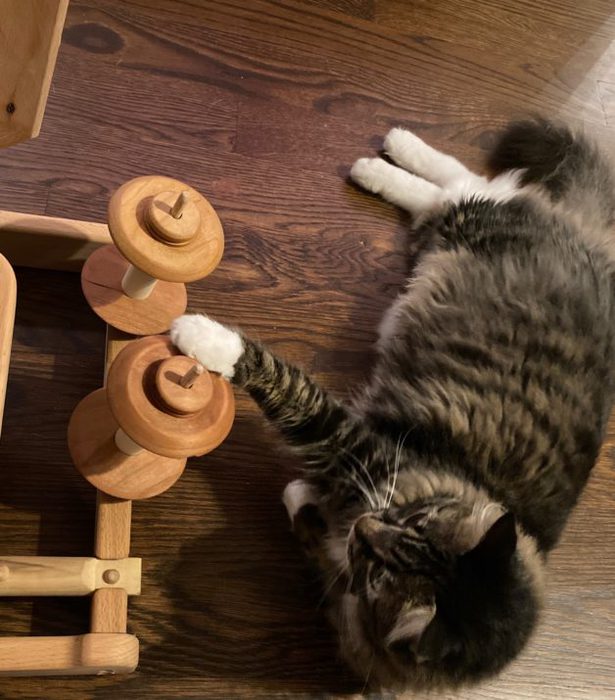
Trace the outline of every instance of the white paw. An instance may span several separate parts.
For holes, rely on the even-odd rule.
[[[287,511],[290,520],[292,524],[297,513],[302,507],[309,504],[318,505],[319,500],[315,489],[303,480],[298,479],[288,483],[283,492],[282,501]]]
[[[362,158],[357,160],[351,168],[350,175],[354,182],[355,182],[365,189],[376,194],[380,194],[390,173],[391,165],[379,158]]]
[[[236,363],[244,352],[243,343],[240,334],[203,315],[197,314],[186,314],[174,320],[171,326],[170,335],[172,341],[182,353],[197,360],[210,371],[217,372],[229,380],[233,377]]]
[[[420,147],[425,145],[424,141],[410,131],[397,126],[384,137],[384,151],[393,158],[396,153],[401,153],[409,151],[413,147]]]
[[[421,139],[411,132],[401,128],[397,127],[389,131],[384,140],[384,150],[394,161],[406,161],[410,160],[413,150],[417,150],[425,147],[425,143]]]

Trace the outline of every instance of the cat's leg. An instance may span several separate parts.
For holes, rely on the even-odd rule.
[[[503,172],[490,180],[484,176],[474,173],[453,157],[430,146],[412,132],[399,128],[393,128],[385,138],[384,145],[385,151],[396,164],[435,184],[441,188],[443,203],[455,204],[465,199],[473,197],[498,203],[507,201],[519,193],[522,170],[511,170]]]
[[[480,177],[473,173],[455,158],[430,146],[410,131],[400,128],[393,128],[386,136],[384,142],[384,150],[397,165],[441,187],[446,187],[456,181],[465,179],[470,180],[475,177]]]
[[[352,179],[365,189],[373,193],[378,194],[388,201],[411,213],[415,217],[438,208],[443,198],[441,188],[431,182],[412,174],[385,161],[380,158],[361,158],[354,163],[350,173]]]
[[[202,315],[185,315],[172,322],[171,339],[183,353],[198,360],[209,370],[219,372],[238,386],[245,388],[290,445],[305,458],[307,466],[325,479],[337,454],[341,450],[349,452],[368,434],[358,423],[347,407],[324,391],[301,370],[282,361],[264,347],[252,341],[241,334]]]

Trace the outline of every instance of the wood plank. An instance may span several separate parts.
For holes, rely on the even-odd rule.
[[[17,293],[16,278],[13,270],[7,259],[0,255],[0,383],[0,429],[1,431],[5,406],[6,390],[10,366]]]
[[[45,637],[32,637],[28,638],[10,637],[0,638],[0,675],[6,676],[5,668],[16,669],[7,673],[10,675],[86,675],[103,675],[111,673],[129,673],[135,668],[138,655],[138,641],[134,636],[125,634],[88,634],[77,636]]]
[[[107,224],[7,211],[0,211],[0,253],[5,256],[12,265],[55,270],[79,271],[85,261],[94,250],[112,242]]]
[[[40,130],[69,0],[4,0],[0,8],[0,68],[3,78],[0,90],[0,148],[37,136]]]

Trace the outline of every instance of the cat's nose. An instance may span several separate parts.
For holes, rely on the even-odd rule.
[[[377,518],[370,514],[367,514],[362,516],[355,522],[354,529],[355,536],[360,540],[368,544],[369,544],[378,533],[380,531],[384,528],[384,524]]]
[[[387,535],[387,527],[381,520],[371,514],[367,514],[359,518],[354,525],[351,539],[354,546],[364,549],[370,554],[382,557],[382,548],[386,545]]]
[[[369,558],[374,559],[378,559],[386,563],[391,557],[391,551],[394,549],[397,535],[395,528],[390,527],[378,517],[372,514],[367,514],[359,518],[354,525],[350,542],[352,551],[361,552]]]

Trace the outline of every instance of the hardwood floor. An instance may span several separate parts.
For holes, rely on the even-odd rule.
[[[346,176],[353,159],[376,151],[390,126],[407,125],[434,144],[478,168],[495,132],[512,116],[535,111],[579,121],[615,155],[615,12],[610,1],[433,0],[72,0],[40,138],[2,152],[0,208],[103,221],[110,193],[133,175],[160,173],[185,180],[209,197],[223,221],[228,242],[222,264],[207,280],[189,286],[190,306],[245,329],[313,372],[326,387],[345,396],[368,372],[377,321],[403,281],[405,261],[401,249],[405,220],[395,209],[348,186]],[[88,699],[332,697],[361,691],[337,660],[334,642],[317,604],[318,596],[289,530],[278,496],[297,465],[280,453],[252,403],[238,394],[237,420],[228,441],[212,455],[192,460],[180,482],[166,494],[134,505],[132,556],[144,557],[143,594],[129,606],[129,628],[140,637],[142,648],[139,671],[125,678],[2,679],[0,698],[60,700]],[[102,381],[103,326],[83,301],[77,274],[18,270],[19,297],[6,413],[0,451],[0,530],[4,554],[84,555],[93,549],[94,492],[71,466],[66,446],[66,425],[74,405]],[[526,652],[499,679],[459,696],[471,700],[615,698],[615,423],[603,457],[551,563],[547,605],[542,625]],[[63,634],[85,632],[89,608],[87,600],[0,601],[2,633]]]

